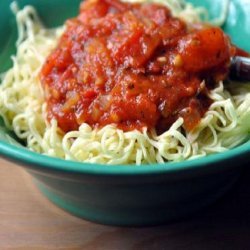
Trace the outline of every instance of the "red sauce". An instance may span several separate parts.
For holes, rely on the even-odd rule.
[[[228,38],[220,28],[201,25],[189,26],[179,19],[173,17],[166,7],[155,4],[133,4],[123,3],[117,0],[101,0],[82,2],[79,16],[66,22],[67,27],[57,47],[48,58],[41,71],[41,81],[44,89],[48,112],[48,120],[55,118],[58,122],[59,127],[65,132],[77,129],[83,122],[95,127],[100,127],[113,123],[125,131],[136,129],[140,129],[145,126],[149,128],[156,128],[159,133],[166,131],[178,117],[184,117],[184,128],[191,131],[199,122],[211,103],[206,94],[209,89],[213,87],[216,82],[225,78],[227,74],[231,54],[235,52]],[[206,84],[202,81],[206,79]]]

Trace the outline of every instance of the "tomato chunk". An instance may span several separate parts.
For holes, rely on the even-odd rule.
[[[183,67],[188,71],[196,72],[208,70],[212,68],[216,67],[221,64],[228,62],[228,58],[230,57],[230,43],[228,38],[220,28],[212,27],[210,28],[206,28],[192,34],[188,35],[184,37],[179,41],[178,50],[182,58],[183,62]]]

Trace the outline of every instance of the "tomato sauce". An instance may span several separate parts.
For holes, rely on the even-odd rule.
[[[40,76],[47,104],[48,120],[56,119],[60,128],[65,132],[76,130],[83,123],[87,123],[93,127],[101,127],[111,123],[126,131],[145,127],[156,128],[159,133],[167,130],[178,117],[184,117],[184,126],[186,130],[193,130],[207,110],[211,102],[207,96],[207,92],[220,80],[224,80],[228,72],[230,57],[235,51],[228,38],[220,28],[213,27],[206,25],[188,25],[181,20],[173,17],[166,7],[152,3],[140,4],[123,3],[117,0],[90,0],[82,2],[79,16],[66,22],[66,30],[60,40],[58,45],[45,62]]]

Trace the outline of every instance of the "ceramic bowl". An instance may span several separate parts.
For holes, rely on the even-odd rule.
[[[52,158],[34,153],[24,148],[15,140],[15,136],[5,128],[2,121],[0,121],[0,155],[5,158],[25,168],[32,176],[39,189],[54,203],[73,214],[83,218],[100,223],[116,225],[153,225],[165,223],[171,220],[180,218],[201,209],[214,201],[228,190],[239,177],[243,165],[249,163],[250,155],[250,141],[236,148],[226,152],[205,157],[195,160],[178,163],[172,163],[136,166],[109,166],[94,164],[80,163]],[[229,9],[228,17],[224,28],[232,37],[233,42],[245,49],[250,50],[249,40],[250,36],[250,2],[242,0],[232,0]],[[18,0],[20,7],[29,4],[35,6],[46,26],[55,26],[63,23],[64,19],[77,15],[79,0],[45,0],[41,1],[31,0]],[[0,71],[4,71],[11,66],[10,57],[15,51],[16,29],[14,15],[10,12],[9,1],[0,1],[0,14]],[[218,15],[224,1],[211,1],[207,0],[202,2],[208,9],[214,17]],[[193,4],[198,4],[202,1],[194,0]]]

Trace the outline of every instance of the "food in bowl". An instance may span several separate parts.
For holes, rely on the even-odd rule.
[[[171,6],[167,1],[141,1],[137,3],[122,2],[117,0],[93,1],[87,0],[82,3],[79,16],[67,21],[63,27],[48,29],[43,26],[34,8],[28,6],[16,13],[19,33],[17,44],[17,55],[12,57],[14,66],[3,75],[0,90],[0,113],[7,127],[15,132],[18,137],[24,141],[29,149],[47,155],[76,161],[109,164],[124,164],[161,163],[169,161],[182,161],[224,151],[241,144],[249,139],[250,123],[250,83],[227,82],[231,57],[239,55],[249,55],[235,47],[221,29],[200,21],[199,10],[189,5],[184,5],[177,11],[175,5]]]

